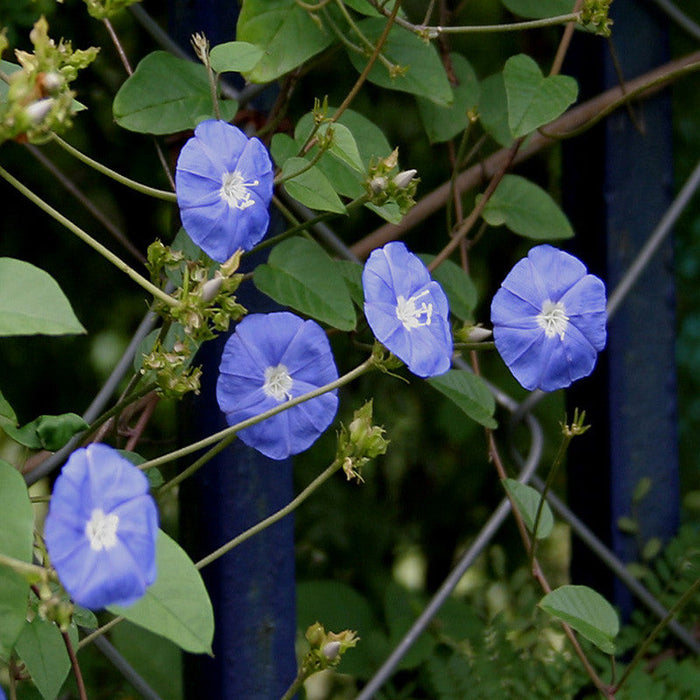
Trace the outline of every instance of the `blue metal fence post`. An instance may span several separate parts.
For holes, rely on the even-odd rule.
[[[295,639],[296,631],[293,519],[288,516],[204,569],[202,573],[214,606],[216,626],[212,657],[187,657],[185,664],[185,689],[187,697],[223,700],[268,700],[282,696],[296,675]],[[180,490],[180,529],[183,542],[192,557],[200,558],[288,503],[293,497],[292,460],[272,461],[237,441],[208,464],[193,478],[183,483]],[[212,46],[235,38],[237,4],[228,0],[170,1],[170,34],[184,47],[188,47],[190,36],[196,32],[203,32]],[[188,441],[196,440],[226,427],[215,397],[217,369],[225,337],[205,344],[197,358],[203,369],[202,390],[184,417],[183,434]],[[272,311],[272,303],[259,295],[249,282],[239,291],[238,300],[251,312]],[[253,260],[246,259],[246,269],[252,269]]]
[[[593,406],[597,432],[576,441],[570,456],[570,498],[579,515],[597,522],[598,532],[624,562],[641,560],[641,546],[654,536],[666,540],[676,532],[679,520],[679,485],[677,441],[672,245],[671,239],[665,243],[609,323],[607,349],[602,359],[604,366],[596,380],[582,384],[569,393],[570,404],[582,407]],[[589,139],[580,139],[565,148],[565,190],[580,242],[578,250],[594,272],[603,273],[611,291],[620,280],[671,202],[673,178],[670,101],[667,93],[614,112]],[[616,59],[625,78],[635,77],[668,60],[668,37],[664,18],[647,3],[619,0],[612,5],[614,56],[600,39],[581,37],[577,75],[583,88],[604,89],[618,84]],[[611,595],[626,615],[633,605],[629,592],[583,552],[576,549],[573,560],[577,578]],[[635,507],[632,502],[635,489],[643,478],[651,479],[651,493]],[[617,525],[619,516],[635,516],[639,530],[635,535],[623,532]],[[604,153],[595,154],[590,144],[604,142]]]

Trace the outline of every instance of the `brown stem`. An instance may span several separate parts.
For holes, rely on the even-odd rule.
[[[60,631],[69,656],[74,675],[75,676],[80,700],[88,700],[88,697],[75,651],[69,637],[68,633],[65,631]]]
[[[374,249],[400,237],[443,207],[450,195],[451,185],[449,180],[421,199],[398,224],[385,224],[350,247],[351,251],[362,260]],[[570,110],[547,127],[553,132],[568,132],[578,128],[597,117],[600,112],[625,96],[625,91],[621,86],[616,86]],[[700,61],[700,50],[659,67],[626,83],[626,92],[634,92],[650,84],[649,90],[640,94],[638,98],[647,97],[662,89],[687,67]],[[493,153],[482,162],[463,171],[455,181],[455,188],[460,193],[470,190],[491,177],[499,170],[510,156],[511,146]],[[518,151],[513,161],[514,165],[523,162],[546,147],[558,142],[556,138],[538,132],[531,135],[526,146]],[[668,78],[668,82],[662,82],[662,78]]]
[[[333,122],[337,121],[342,114],[349,106],[357,94],[367,78],[383,47],[388,37],[389,32],[393,24],[401,4],[402,0],[395,0],[394,7],[389,17],[382,33],[364,69],[346,97],[334,114],[331,120]]]

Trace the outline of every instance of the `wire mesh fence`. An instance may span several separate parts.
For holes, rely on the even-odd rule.
[[[467,572],[496,537],[510,513],[510,502],[504,498],[466,549],[436,592],[357,697],[362,700],[374,697],[395,672],[403,658],[426,629]],[[653,229],[646,242],[609,296],[608,315],[611,320],[634,291],[636,282],[672,232],[675,224],[695,195],[700,184],[700,163],[698,163],[663,216]],[[540,391],[532,392],[525,400],[518,402],[494,385],[491,390],[499,406],[510,415],[511,425],[522,425],[527,430],[529,446],[526,454],[522,454],[511,444],[512,457],[519,466],[518,480],[542,488],[543,484],[537,473],[543,458],[543,431],[534,411],[543,395]],[[614,573],[644,606],[659,619],[663,619],[669,610],[630,573],[624,561],[612,551],[556,495],[548,494],[549,503],[576,536],[581,539],[600,561]],[[393,236],[404,235],[423,218],[442,206],[447,197],[447,192],[429,194],[420,204],[418,215],[412,214],[398,227],[383,227],[359,246],[347,246],[329,225],[320,223],[313,226],[314,233],[340,258],[356,261],[367,255],[368,250]],[[149,313],[144,318],[119,362],[84,415],[86,421],[91,421],[105,408],[126,374],[132,368],[134,355],[156,323],[155,315]],[[159,697],[104,637],[98,637],[93,642],[143,697],[154,699]],[[33,483],[50,474],[63,463],[78,442],[74,440],[46,460],[28,476],[27,483]],[[663,10],[685,32],[697,39],[700,35],[700,28],[668,0],[654,0],[654,4]],[[141,6],[132,8],[133,15],[169,50],[176,49]],[[692,631],[671,620],[669,630],[694,654],[700,653],[700,644]],[[457,188],[467,189],[487,175],[492,165],[482,163],[458,180]],[[296,215],[309,219],[313,213],[296,206]],[[459,358],[454,365],[464,370],[470,367]],[[526,149],[518,158],[528,156]]]

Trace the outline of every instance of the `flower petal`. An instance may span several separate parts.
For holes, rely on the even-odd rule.
[[[155,502],[149,493],[148,481],[142,472],[112,448],[105,445],[95,444],[74,451],[56,481],[45,525],[45,540],[51,561],[62,583],[77,604],[87,608],[98,609],[113,604],[128,605],[141,597],[156,578],[155,550],[158,527],[158,516]],[[107,546],[93,546],[86,526],[92,521],[95,511],[113,517],[116,525],[114,543]]]
[[[402,242],[392,242],[372,252],[365,265],[362,277],[365,300],[364,309],[367,320],[376,338],[408,366],[410,371],[421,377],[434,376],[446,372],[450,367],[453,347],[451,329],[449,323],[449,303],[439,283],[431,280],[429,272],[418,257],[409,252]],[[399,304],[403,304],[400,318]]]
[[[176,191],[183,226],[194,242],[215,261],[224,262],[239,249],[249,250],[263,238],[269,225],[269,209],[273,188],[273,166],[265,146],[256,138],[249,139],[240,129],[223,121],[210,120],[199,123],[193,136],[181,149],[176,168]],[[225,176],[237,171],[242,179],[231,200],[222,198],[221,191]]]
[[[291,397],[299,396],[338,379],[338,374],[326,334],[314,321],[306,321],[287,311],[268,314],[255,314],[245,317],[238,325],[224,347],[216,390],[217,400],[230,426],[258,415],[278,405],[279,401],[273,396],[268,396],[263,389],[266,368],[284,366],[292,380]],[[239,432],[241,440],[270,458],[279,460],[306,450],[332,422],[337,411],[337,391],[334,390],[291,408]]]
[[[498,352],[517,380],[525,389],[551,391],[567,387],[574,381],[589,375],[593,371],[598,352],[604,348],[606,339],[606,307],[605,286],[600,279],[588,273],[584,265],[574,256],[547,245],[532,248],[527,257],[516,263],[493,298],[491,306],[494,339]],[[556,332],[548,336],[541,324],[542,315],[551,304],[556,304],[560,315],[556,322]]]

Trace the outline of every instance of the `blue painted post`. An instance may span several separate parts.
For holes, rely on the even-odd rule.
[[[219,700],[266,700],[281,697],[296,675],[295,638],[296,628],[293,520],[290,516],[249,540],[203,570],[203,576],[214,605],[216,624],[212,658],[199,656],[185,658],[185,690],[187,698],[215,698]],[[182,484],[180,491],[180,531],[184,543],[192,558],[200,558],[288,503],[293,497],[292,460],[272,461],[237,441],[201,470],[199,474]],[[188,47],[190,35],[202,31],[213,45],[234,39],[238,5],[228,0],[200,0],[194,3],[181,0],[170,0],[171,34],[181,46]],[[202,392],[192,403],[183,423],[183,437],[188,441],[198,440],[227,426],[214,398],[219,361],[225,338],[205,344],[197,359],[203,370]],[[251,312],[273,311],[271,303],[256,292],[249,281],[240,291],[237,299]],[[243,262],[246,269],[253,269],[253,260]]]
[[[603,370],[594,381],[583,383],[569,394],[570,403],[587,409],[596,424],[595,432],[576,440],[570,458],[570,494],[573,507],[586,521],[590,516],[598,532],[624,562],[640,561],[642,545],[654,536],[666,540],[675,534],[679,520],[679,489],[674,342],[675,333],[672,240],[667,240],[610,321],[607,351],[602,358]],[[589,139],[580,140],[565,149],[566,188],[578,235],[580,252],[593,271],[603,274],[612,292],[671,203],[673,178],[670,101],[667,93],[614,112]],[[623,75],[627,79],[640,75],[669,59],[667,29],[662,17],[650,4],[618,0],[610,8],[614,22],[612,40]],[[609,88],[619,84],[613,58],[606,44],[599,40],[581,37],[579,70],[575,74],[582,80],[584,91]],[[612,597],[626,615],[634,604],[630,593],[581,550],[574,552],[576,576]],[[633,537],[616,526],[619,516],[636,516],[640,532]],[[636,506],[632,506],[634,490],[644,477],[652,480],[651,493]],[[604,143],[604,152],[595,152],[591,144]]]

